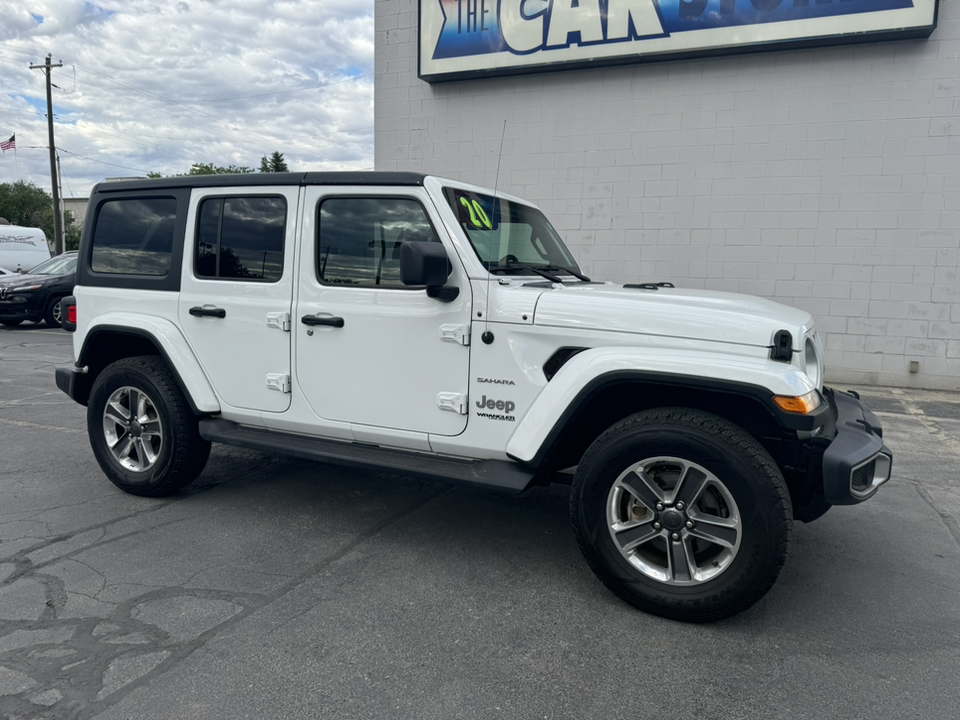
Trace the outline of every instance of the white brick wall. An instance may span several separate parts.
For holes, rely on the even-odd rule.
[[[417,78],[417,0],[376,0],[376,169],[418,170],[499,187],[538,202],[561,232],[589,275],[616,281],[670,281],[683,286],[744,292],[768,297],[811,311],[820,322],[831,380],[960,390],[960,11],[955,0],[941,0],[939,23],[931,38],[428,85]],[[506,120],[499,180],[496,160]],[[920,373],[908,374],[910,360],[919,360]]]

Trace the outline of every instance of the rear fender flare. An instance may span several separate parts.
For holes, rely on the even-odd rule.
[[[82,369],[86,364],[85,355],[96,337],[103,334],[136,336],[151,341],[172,370],[192,409],[199,414],[214,414],[220,412],[221,406],[213,387],[183,335],[174,323],[162,318],[130,313],[112,312],[100,316],[90,324],[86,330],[83,347],[78,356],[77,366]]]

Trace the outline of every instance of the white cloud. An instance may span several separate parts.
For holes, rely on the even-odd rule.
[[[64,66],[53,70],[56,144],[60,152],[65,196],[86,196],[93,184],[107,176],[186,172],[194,161],[258,167],[261,156],[280,150],[293,170],[356,169],[373,168],[373,0],[155,0],[106,0],[96,3],[73,0],[0,1],[0,137],[16,132],[18,151],[0,156],[0,183],[17,176],[50,190],[43,70],[30,70],[27,65],[42,63],[48,52]]]

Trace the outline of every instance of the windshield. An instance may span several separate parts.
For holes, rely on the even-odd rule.
[[[531,207],[486,195],[453,188],[444,188],[445,195],[471,245],[484,266],[493,273],[508,273],[539,274],[525,269],[530,267],[566,269],[579,274],[577,264],[556,231],[541,212]]]
[[[45,261],[32,268],[28,273],[32,275],[65,275],[71,273],[76,269],[77,261],[77,256],[73,255],[67,256],[61,255]]]

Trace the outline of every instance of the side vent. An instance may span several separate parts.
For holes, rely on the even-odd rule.
[[[547,361],[544,365],[543,371],[546,378],[549,382],[553,377],[568,360],[577,354],[587,349],[583,347],[564,347],[557,350]]]
[[[792,361],[792,349],[793,341],[792,334],[787,330],[778,330],[773,337],[773,344],[771,348],[770,357],[773,360],[788,362]]]

